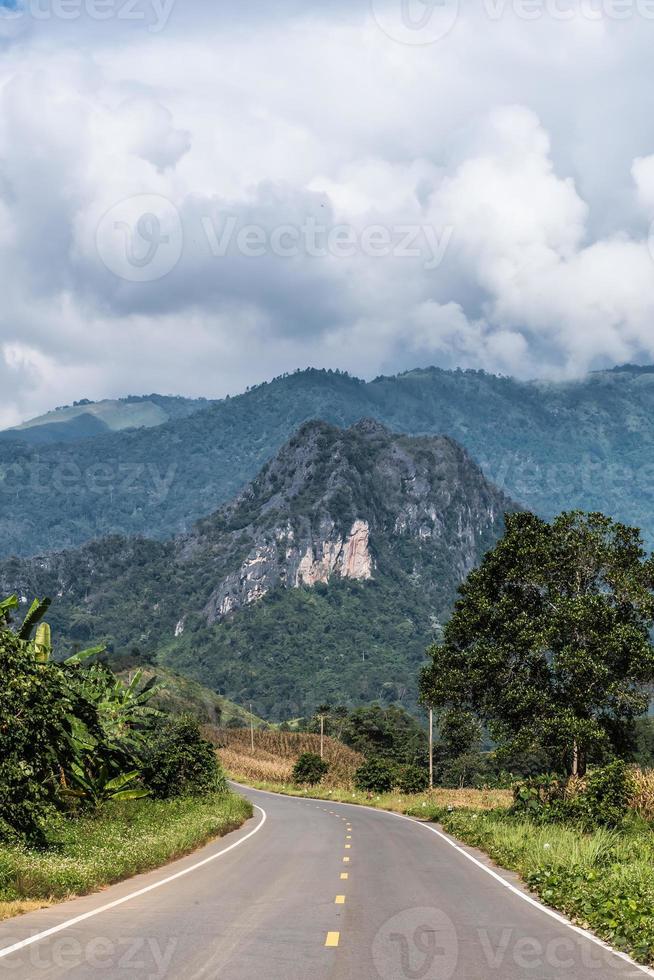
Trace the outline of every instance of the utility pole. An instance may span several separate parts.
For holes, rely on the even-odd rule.
[[[249,705],[250,713],[250,723],[251,745],[251,749],[253,755],[254,753],[254,725],[252,709],[252,704],[251,701]]]
[[[322,713],[320,716],[320,756],[322,760],[324,757],[324,716]]]
[[[433,776],[433,710],[430,706],[429,713],[429,786],[430,790],[433,790],[434,783]]]

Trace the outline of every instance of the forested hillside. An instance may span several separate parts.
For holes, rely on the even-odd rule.
[[[445,437],[398,437],[374,421],[364,420],[345,431],[321,422],[306,423],[234,501],[196,524],[191,532],[167,542],[114,537],[41,559],[10,559],[0,564],[0,591],[53,596],[50,618],[67,651],[93,638],[107,643],[116,667],[122,656],[154,658],[243,705],[252,700],[256,714],[276,720],[310,714],[322,698],[353,705],[378,698],[415,707],[418,670],[431,637],[448,614],[458,585],[502,533],[504,513],[514,505],[489,483],[461,447]]]
[[[364,417],[374,417],[398,432],[445,434],[457,439],[482,466],[487,475],[513,498],[546,517],[573,507],[599,511],[643,528],[648,544],[654,542],[654,483],[651,459],[654,448],[654,368],[626,368],[592,375],[582,381],[563,384],[526,383],[473,371],[422,370],[366,383],[338,373],[311,370],[283,377],[183,418],[172,419],[154,428],[100,435],[67,445],[30,447],[0,441],[0,553],[28,555],[69,547],[108,534],[141,534],[164,540],[180,532],[236,494],[304,421],[317,418],[345,427]]]

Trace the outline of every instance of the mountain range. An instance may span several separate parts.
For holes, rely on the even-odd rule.
[[[34,595],[54,597],[49,619],[62,654],[93,642],[106,642],[113,665],[153,660],[199,681],[241,705],[252,701],[255,713],[273,720],[307,715],[323,700],[352,705],[377,700],[415,707],[418,670],[426,647],[448,614],[459,584],[503,531],[503,514],[517,505],[488,481],[466,451],[449,437],[396,435],[375,420],[363,419],[346,430],[322,421],[305,422],[235,498],[169,541],[117,536],[93,541],[81,547],[36,558],[9,558],[0,563],[0,594],[18,593],[24,604]]]
[[[339,372],[306,370],[258,386],[237,397],[208,402],[150,396],[102,405],[102,411],[86,402],[53,413],[22,429],[0,434],[0,555],[30,556],[70,548],[107,535],[141,535],[164,541],[189,531],[193,523],[234,497],[305,421],[316,419],[347,428],[362,418],[374,418],[397,432],[414,435],[445,434],[462,444],[490,479],[514,499],[547,518],[572,507],[599,511],[642,528],[648,545],[654,545],[654,367],[627,366],[566,383],[523,382],[478,371],[449,371],[431,368],[364,382]]]

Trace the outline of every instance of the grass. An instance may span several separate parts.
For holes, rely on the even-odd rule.
[[[101,887],[154,868],[192,851],[210,840],[237,828],[252,814],[252,806],[246,801],[232,793],[205,797],[159,801],[147,800],[107,804],[98,815],[73,819],[57,817],[49,827],[49,848],[39,851],[20,846],[0,845],[0,918],[94,891]]]
[[[0,901],[0,922],[10,918],[29,913],[49,906],[53,903],[42,899],[41,901],[26,901],[4,902]]]
[[[651,825],[635,814],[622,831],[599,830],[586,834],[573,827],[554,824],[540,826],[531,821],[514,817],[502,811],[454,811],[440,816],[444,829],[459,839],[484,851],[502,867],[516,871],[533,891],[547,904],[563,912],[579,924],[590,929],[617,949],[627,952],[640,962],[654,965],[654,832]]]
[[[511,794],[505,790],[446,789],[439,788],[420,794],[404,794],[397,792],[370,795],[352,788],[337,788],[329,789],[322,785],[308,787],[300,786],[291,782],[285,783],[271,781],[246,779],[238,772],[225,769],[229,779],[245,783],[253,788],[290,796],[311,797],[337,802],[368,806],[412,816],[426,820],[439,820],[449,806],[455,809],[473,807],[483,811],[504,806],[510,802]]]

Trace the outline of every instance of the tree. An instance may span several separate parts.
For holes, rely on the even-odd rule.
[[[189,715],[164,720],[152,736],[149,747],[144,757],[143,782],[156,799],[165,799],[184,796],[199,796],[226,791],[227,784],[214,748],[201,734],[197,720]]]
[[[397,785],[401,792],[408,794],[414,794],[423,792],[429,788],[429,775],[427,769],[416,766],[409,765],[401,768],[397,777]]]
[[[387,760],[380,758],[371,758],[356,770],[355,777],[355,786],[362,791],[381,793],[391,791],[396,777],[395,767]]]
[[[0,838],[9,827],[13,833],[39,843],[43,841],[42,823],[56,795],[61,762],[70,764],[74,758],[71,742],[72,731],[69,717],[73,707],[63,671],[58,666],[40,664],[29,644],[8,627],[9,612],[18,604],[13,597],[0,603],[0,742]]]
[[[654,680],[654,651],[649,634],[654,621],[654,562],[643,551],[640,532],[596,513],[565,512],[549,524],[530,513],[507,514],[505,536],[464,583],[441,644],[430,648],[431,663],[422,671],[420,696],[424,703],[450,711],[469,711],[477,717],[499,743],[525,747],[537,745],[555,753],[568,772],[584,773],[588,759],[609,752],[624,752],[632,733],[635,718],[646,710],[650,696],[646,686]]]
[[[427,762],[428,754],[428,743],[427,734],[416,719],[401,708],[393,706],[385,708],[376,703],[353,711],[343,726],[341,739],[345,744],[367,756],[376,756],[389,759],[400,764],[423,764]]]
[[[71,796],[98,805],[108,799],[134,799],[145,794],[131,785],[138,776],[138,755],[147,738],[143,725],[159,714],[147,706],[156,689],[153,681],[140,690],[140,674],[126,687],[104,665],[85,666],[85,661],[104,650],[100,646],[80,653],[59,664],[53,657],[51,629],[41,621],[51,602],[34,600],[21,625],[12,630],[11,617],[20,606],[16,596],[0,601],[0,821],[0,836],[7,833],[43,844],[44,840],[44,819],[53,807],[61,807]]]
[[[317,785],[327,773],[329,769],[329,763],[325,760],[315,753],[305,752],[299,756],[293,770],[293,781],[298,784]]]

